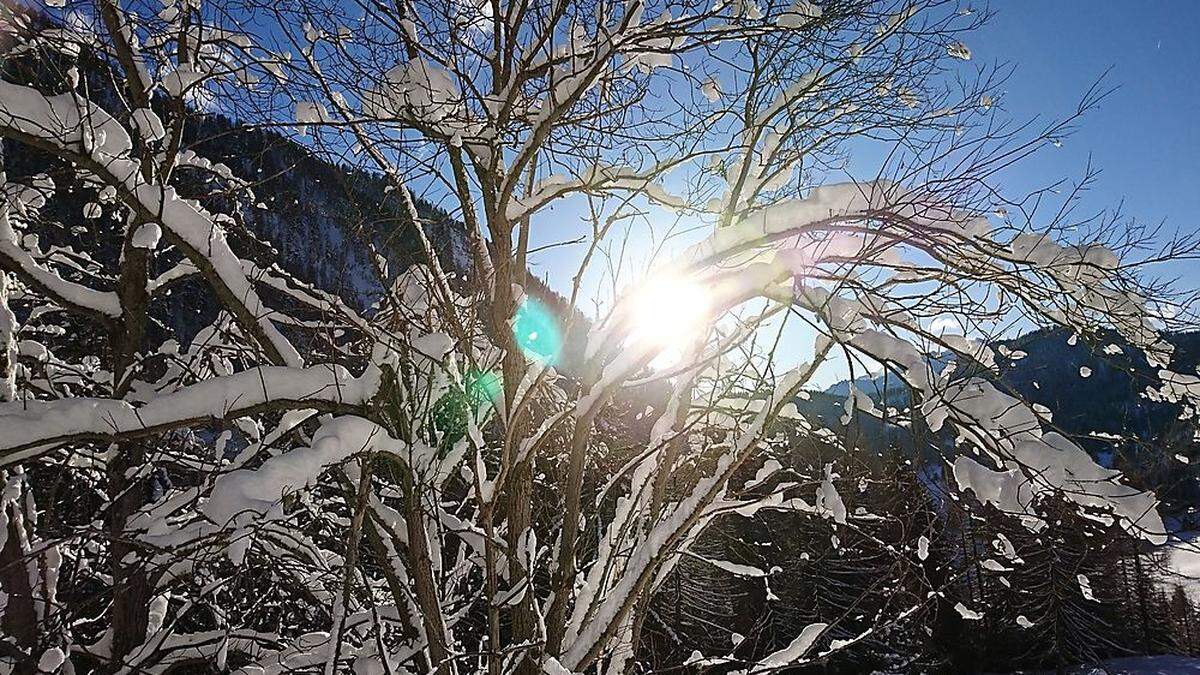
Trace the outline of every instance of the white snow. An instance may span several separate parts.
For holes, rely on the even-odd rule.
[[[844,525],[847,521],[847,509],[840,495],[833,484],[832,464],[826,464],[824,470],[824,479],[817,488],[815,506],[818,512],[826,515],[837,523]]]
[[[971,59],[972,54],[969,48],[963,42],[953,42],[947,45],[947,51],[948,55],[954,58],[966,61]]]
[[[136,248],[153,249],[157,247],[162,234],[161,229],[157,223],[150,222],[142,224],[135,232],[131,240],[131,245]]]
[[[372,452],[386,452],[409,461],[409,448],[399,441],[390,437],[383,428],[365,419],[353,416],[343,416],[322,424],[308,447],[295,449],[268,460],[257,469],[236,471],[218,478],[210,496],[200,510],[217,525],[238,527],[248,525],[256,515],[271,517],[282,513],[283,499],[287,494],[308,487],[328,466],[339,463],[356,454]],[[229,549],[230,559],[239,564],[250,544],[249,538],[235,538]]]
[[[780,14],[776,20],[777,25],[786,28],[800,28],[812,21],[821,18],[823,13],[820,7],[808,0],[793,0],[789,7]]]
[[[407,116],[427,124],[437,125],[451,120],[460,114],[463,97],[455,75],[427,59],[419,57],[413,60],[400,63],[388,70],[384,77],[384,83],[380,90],[363,92],[363,102],[364,112],[381,117]]]
[[[1085,599],[1095,601],[1090,581],[1086,575],[1081,573],[1077,575],[1077,580],[1082,594]]]
[[[816,641],[829,625],[825,623],[814,623],[805,627],[795,639],[786,647],[769,655],[758,662],[757,666],[764,668],[781,668],[794,663],[804,657],[811,649]]]
[[[53,673],[58,672],[65,662],[66,658],[64,652],[59,647],[52,647],[42,653],[37,666],[38,671],[44,673]]]
[[[164,126],[161,120],[153,110],[146,108],[139,108],[131,113],[131,118],[143,139],[149,141],[159,141],[165,138],[166,134]]]
[[[330,121],[331,118],[325,106],[319,102],[305,101],[296,102],[295,109],[295,118],[297,123],[304,124],[316,124]]]
[[[48,401],[26,401],[0,405],[0,424],[7,430],[0,438],[0,453],[83,436],[106,437],[137,433],[200,420],[223,419],[235,412],[274,401],[308,401],[309,405],[322,401],[350,405],[362,403],[372,396],[378,385],[376,372],[357,379],[340,367],[324,365],[307,368],[262,367],[201,381],[155,398],[138,407],[126,401],[100,398],[77,398]]]
[[[961,617],[967,620],[979,620],[983,618],[982,614],[969,609],[968,607],[961,602],[958,602],[955,606],[955,610],[959,613]]]

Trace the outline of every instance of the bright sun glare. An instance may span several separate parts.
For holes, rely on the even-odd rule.
[[[694,280],[676,277],[665,277],[651,280],[635,292],[631,300],[631,329],[629,339],[629,345],[648,346],[660,352],[650,363],[652,368],[659,369],[669,367],[678,362],[689,342],[702,327],[710,312],[711,306],[708,290]]]

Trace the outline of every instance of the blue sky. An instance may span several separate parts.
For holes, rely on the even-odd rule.
[[[1200,228],[1200,39],[1200,1],[1143,2],[1008,0],[991,5],[995,17],[968,41],[973,53],[972,65],[1010,64],[1016,68],[1002,90],[998,116],[1020,122],[1036,118],[1047,121],[1070,115],[1091,85],[1103,76],[1105,88],[1117,88],[1059,148],[1048,147],[1007,172],[1000,183],[1004,193],[1012,195],[1082,175],[1089,160],[1102,171],[1076,212],[1081,216],[1122,205],[1122,213],[1152,225],[1164,221],[1168,229],[1192,233]],[[552,285],[566,291],[580,251],[562,249],[534,258],[534,273],[548,274]],[[1157,274],[1178,278],[1181,286],[1200,288],[1200,260],[1159,267]],[[818,374],[819,384],[829,384],[845,377],[846,364],[830,364]],[[553,239],[562,240],[572,216],[569,206],[559,211]],[[851,164],[851,172],[869,176],[878,167],[866,166],[877,152],[869,152]],[[806,329],[789,330],[785,341],[807,346],[812,340]]]
[[[1091,84],[1103,76],[1105,88],[1117,88],[1099,107],[1083,119],[1078,130],[1059,148],[1048,148],[1006,173],[1002,184],[1007,194],[1021,194],[1030,189],[1081,176],[1089,159],[1102,172],[1076,213],[1092,213],[1124,203],[1123,213],[1148,223],[1166,222],[1168,227],[1190,232],[1200,229],[1200,68],[1200,1],[1128,2],[1085,0],[1006,0],[992,4],[993,19],[969,39],[974,65],[1008,63],[1016,68],[1003,89],[997,115],[1019,122],[1037,118],[1047,121],[1069,115]],[[534,272],[548,274],[553,285],[565,289],[578,258],[568,249],[557,249],[554,253],[535,257]],[[1200,287],[1200,264],[1179,264],[1162,269],[1167,276],[1179,275],[1186,286]],[[564,207],[554,218],[558,223],[540,244],[566,239],[564,218],[574,220],[570,207]],[[877,167],[865,165],[873,158],[862,157],[851,165],[851,170],[869,177]]]
[[[1200,229],[1200,43],[1200,1],[1149,2],[1005,0],[992,5],[996,17],[970,41],[975,60],[1011,62],[1017,69],[1006,85],[1005,112],[1015,119],[1062,115],[1072,108],[1089,84],[1111,68],[1104,82],[1118,88],[1061,148],[1039,154],[1010,175],[1014,188],[1048,182],[1060,177],[1078,175],[1091,153],[1093,163],[1103,171],[1085,203],[1093,210],[1112,206],[1124,199],[1124,213],[1150,223],[1165,220],[1168,226],[1189,232]],[[1191,287],[1200,286],[1200,263],[1173,265],[1166,273],[1182,275],[1181,282]]]
[[[1075,213],[1080,216],[1122,205],[1124,215],[1149,224],[1165,222],[1168,231],[1194,232],[1200,229],[1200,39],[1200,1],[1143,2],[1008,0],[991,5],[996,16],[968,40],[974,56],[971,65],[1009,64],[1016,68],[1001,91],[998,116],[1018,123],[1035,118],[1048,121],[1070,115],[1091,85],[1103,76],[1104,87],[1117,89],[1081,122],[1078,130],[1059,147],[1049,147],[1004,173],[1001,182],[1002,192],[1014,196],[1065,179],[1079,179],[1089,161],[1102,171]],[[566,292],[582,249],[569,246],[532,259],[535,274],[547,274],[552,285]],[[1200,288],[1200,260],[1162,266],[1153,271],[1159,276],[1176,277],[1185,288]],[[784,332],[785,355],[807,358],[812,340],[811,331],[797,326]],[[555,226],[541,231],[548,241],[566,239],[575,215],[567,204],[551,216]],[[820,387],[847,377],[846,363],[826,363],[815,379]],[[854,175],[871,176],[878,167],[866,165],[877,159],[877,148],[851,162]],[[591,311],[586,285],[581,308]]]

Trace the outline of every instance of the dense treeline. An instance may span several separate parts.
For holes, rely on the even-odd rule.
[[[1168,551],[1147,546],[1099,519],[1088,519],[1052,501],[1040,505],[1049,526],[1036,532],[991,507],[950,497],[938,466],[915,461],[905,452],[836,460],[837,484],[851,516],[846,527],[804,514],[777,512],[750,518],[733,518],[706,535],[692,556],[680,564],[655,600],[652,637],[643,647],[647,661],[662,669],[697,659],[693,652],[701,644],[706,655],[735,653],[747,659],[781,649],[811,623],[840,621],[847,628],[833,639],[857,637],[854,616],[867,626],[892,603],[915,603],[918,611],[863,638],[827,662],[802,672],[896,672],[969,673],[1059,669],[1135,654],[1200,654],[1197,605],[1188,582],[1169,570]],[[809,448],[792,453],[791,460],[819,465],[835,460],[829,449]],[[898,565],[886,550],[913,551],[920,564]]]

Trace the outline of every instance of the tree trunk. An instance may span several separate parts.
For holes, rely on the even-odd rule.
[[[128,519],[143,505],[146,488],[145,479],[139,474],[128,475],[144,466],[144,450],[138,442],[118,444],[116,455],[109,465],[108,476],[108,495],[109,501],[108,530],[113,599],[111,614],[112,645],[111,666],[114,671],[118,670],[123,659],[146,640],[150,588],[138,547],[125,532]]]

